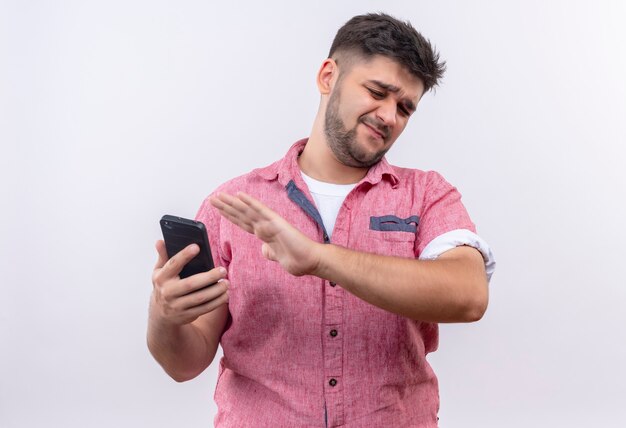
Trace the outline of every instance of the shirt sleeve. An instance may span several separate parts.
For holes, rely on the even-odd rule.
[[[488,279],[490,279],[495,269],[495,260],[492,251],[486,242],[476,234],[476,229],[461,201],[461,195],[456,188],[449,183],[439,174],[431,171],[424,187],[424,202],[418,225],[416,244],[417,257],[422,260],[435,259],[444,252],[456,247],[466,245],[476,248],[482,254]]]
[[[492,251],[488,244],[480,237],[472,231],[465,229],[456,229],[436,237],[428,244],[420,254],[419,260],[431,260],[435,259],[445,252],[456,247],[466,245],[477,249],[481,254],[485,262],[485,268],[488,280],[490,281],[492,275],[495,270],[496,262]]]

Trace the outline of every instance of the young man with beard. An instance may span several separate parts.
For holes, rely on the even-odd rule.
[[[316,79],[322,100],[309,138],[296,142],[282,160],[227,182],[205,201],[196,217],[206,224],[216,268],[180,281],[178,272],[199,250],[194,244],[168,260],[162,241],[157,242],[159,257],[154,273],[148,339],[150,350],[169,375],[180,382],[195,377],[212,362],[219,343],[223,351],[215,397],[219,410],[214,422],[219,427],[382,426],[407,427],[437,427],[439,402],[437,380],[425,357],[438,347],[438,322],[469,322],[479,320],[487,309],[488,279],[495,267],[489,247],[476,235],[474,226],[460,200],[460,194],[437,173],[389,166],[384,156],[407,125],[423,94],[437,84],[444,68],[429,42],[408,24],[381,13],[353,17],[337,33],[328,58],[322,64]]]

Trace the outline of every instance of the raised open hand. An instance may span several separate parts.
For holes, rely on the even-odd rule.
[[[211,199],[211,204],[227,219],[244,230],[255,235],[263,241],[262,252],[267,259],[280,263],[283,268],[293,275],[298,276],[314,273],[319,265],[320,257],[319,253],[323,244],[317,243],[306,236],[294,227],[279,215],[259,201],[244,193],[240,192],[234,196],[222,193]]]

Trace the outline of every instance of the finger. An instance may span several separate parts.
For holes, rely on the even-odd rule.
[[[255,230],[257,225],[263,224],[262,222],[266,222],[265,224],[273,224],[281,228],[288,227],[286,228],[296,229],[280,215],[256,199],[242,192],[240,192],[236,195],[253,210],[257,215],[257,219],[255,226]]]
[[[236,199],[236,197],[227,193],[219,192],[221,193],[216,194],[213,198],[218,201],[223,205],[225,205],[232,206]]]
[[[234,224],[249,233],[253,234],[254,232],[254,228],[249,222],[227,214],[224,214],[225,217]]]
[[[193,293],[199,290],[216,283],[226,277],[226,269],[222,267],[218,267],[205,272],[199,273],[180,280],[180,285],[173,294],[178,297]]]
[[[234,201],[229,201],[222,206],[221,211],[229,216],[229,217],[237,219],[242,222],[250,223],[252,220],[249,215],[247,211],[250,211],[247,207],[235,204]]]
[[[228,290],[218,297],[201,305],[195,306],[191,308],[186,311],[192,318],[196,318],[212,311],[224,304],[227,304],[229,300]]]
[[[228,195],[219,193],[216,197],[211,198],[212,205],[220,211],[220,213],[230,218],[239,218],[239,212],[232,205],[231,197]]]
[[[230,201],[226,202],[223,199],[213,198],[211,200],[212,205],[227,219],[236,225],[240,227],[250,233],[253,233],[253,227],[250,219],[238,209],[230,205]]]
[[[187,310],[207,303],[218,298],[228,291],[229,283],[227,280],[223,280],[181,297],[178,299],[177,306],[184,310]]]
[[[270,247],[267,243],[263,243],[261,248],[262,254],[265,258],[271,261],[277,261],[277,259],[274,253]]]
[[[169,259],[162,268],[161,273],[165,278],[170,278],[178,276],[181,271],[186,264],[198,254],[199,250],[199,246],[196,244],[191,244],[182,250]]]
[[[220,214],[228,220],[238,226],[250,233],[253,233],[253,229],[251,225],[246,221],[240,219],[237,215],[233,214],[226,208],[217,208]]]
[[[222,194],[223,198],[220,199],[223,201],[228,208],[228,211],[232,214],[243,220],[250,220],[252,223],[258,219],[258,213],[250,206],[239,198],[239,195],[233,196],[226,194]]]
[[[278,215],[264,204],[258,200],[243,192],[238,192],[237,197],[244,203],[255,212],[265,218],[269,218],[273,215]]]
[[[168,258],[164,242],[163,240],[158,240],[155,245],[158,255],[158,259],[155,265],[154,269],[158,269],[163,267],[167,261],[169,259]]]
[[[210,198],[212,205],[218,209],[230,204],[230,195],[220,192]]]

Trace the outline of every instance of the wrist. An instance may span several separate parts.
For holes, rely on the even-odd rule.
[[[333,248],[336,247],[332,244],[328,244],[316,243],[316,246],[314,247],[314,251],[316,263],[312,272],[311,271],[311,275],[316,276],[323,279],[328,279],[327,277],[329,269],[329,260],[332,256]]]

